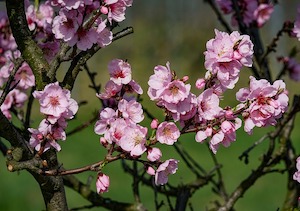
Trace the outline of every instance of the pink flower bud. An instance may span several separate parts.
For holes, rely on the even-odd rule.
[[[153,119],[150,125],[152,129],[156,129],[158,127],[159,121],[157,119]]]
[[[104,192],[108,192],[108,188],[110,184],[109,176],[106,175],[101,172],[98,175],[96,183],[97,193],[99,194]]]
[[[108,142],[107,141],[104,137],[100,137],[100,142],[104,147],[107,146]]]
[[[185,82],[189,80],[189,76],[184,76],[182,79],[183,82]]]
[[[153,167],[149,166],[148,166],[146,171],[149,175],[154,176],[155,175],[155,171]]]
[[[106,15],[107,13],[108,15],[108,8],[104,6],[101,6],[100,9],[101,13]]]
[[[197,79],[196,83],[196,87],[197,89],[201,89],[204,88],[206,81],[205,83],[205,79],[201,78],[200,78],[198,79]]]
[[[229,110],[226,110],[225,113],[225,117],[228,119],[232,119],[233,117],[233,112],[230,108]]]
[[[159,148],[149,148],[147,152],[147,158],[148,160],[153,162],[156,161],[160,160],[160,159],[162,155],[162,154]]]

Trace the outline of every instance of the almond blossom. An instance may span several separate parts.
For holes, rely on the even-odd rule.
[[[175,174],[178,168],[178,163],[179,161],[174,159],[170,159],[168,160],[167,160],[163,163],[159,165],[158,169],[156,170],[155,177],[155,184],[158,185],[163,185],[167,183],[168,181],[168,176],[171,174]]]
[[[129,103],[127,100],[123,99],[119,101],[118,106],[118,110],[121,114],[124,119],[129,119],[129,120],[134,122],[135,123],[140,123],[144,118],[143,112],[142,105],[134,100],[130,100]]]
[[[170,122],[163,122],[157,127],[156,137],[159,142],[163,144],[172,145],[177,141],[180,135],[180,132],[175,124],[176,123]]]
[[[111,61],[110,61],[108,65],[108,68],[110,76],[110,80],[111,80],[118,85],[124,84],[128,84],[131,80],[131,68],[130,64],[120,59],[115,59]]]
[[[61,117],[64,117],[69,119],[73,118],[78,109],[78,106],[76,102],[71,98],[69,90],[63,89],[59,86],[58,82],[48,84],[44,89],[43,91],[35,91],[33,94],[34,97],[38,99],[41,107],[40,108],[40,112],[48,116],[48,120],[54,125],[55,121]]]
[[[296,160],[296,167],[297,171],[294,173],[293,178],[295,180],[300,183],[300,158],[299,156]]]
[[[119,142],[119,146],[124,150],[131,153],[129,154],[132,156],[139,156],[143,154],[146,150],[146,145],[145,147],[146,141],[147,129],[148,128],[137,125],[130,125],[132,126],[126,128],[126,133],[120,138]]]
[[[106,192],[108,192],[108,189],[110,185],[110,180],[109,176],[106,175],[101,172],[99,173],[98,174],[96,184],[97,193],[100,194]]]
[[[253,45],[248,35],[240,35],[236,30],[230,34],[223,32],[219,31],[215,29],[216,37],[208,41],[206,45],[207,51],[204,52],[205,58],[205,66],[208,71],[206,75],[206,80],[212,80],[216,79],[219,82],[209,83],[211,86],[215,86],[214,89],[218,88],[220,94],[227,89],[233,89],[235,85],[239,78],[239,73],[243,65],[248,67],[252,66]]]
[[[264,79],[256,80],[254,77],[250,76],[250,87],[241,89],[237,92],[236,97],[240,102],[250,104],[243,114],[245,122],[244,128],[247,133],[251,134],[252,130],[255,126],[260,127],[264,127],[270,125],[274,125],[277,123],[276,119],[280,118],[287,109],[288,105],[288,99],[287,92],[285,88],[285,83],[281,80],[275,81],[272,86],[268,81]]]
[[[273,13],[274,9],[273,5],[269,4],[267,4],[263,3],[259,5],[254,12],[254,18],[256,19],[257,25],[258,27],[262,27],[270,18],[271,14]]]

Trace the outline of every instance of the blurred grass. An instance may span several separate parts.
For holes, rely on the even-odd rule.
[[[133,78],[144,88],[143,103],[145,107],[161,119],[163,118],[161,111],[154,106],[147,96],[147,81],[153,71],[153,67],[159,64],[165,65],[167,61],[171,61],[171,67],[179,77],[186,75],[190,76],[190,82],[193,86],[197,78],[203,77],[205,73],[203,52],[205,51],[205,43],[214,36],[213,28],[222,29],[207,5],[193,1],[189,6],[182,1],[178,1],[182,8],[177,7],[176,15],[172,15],[167,9],[168,3],[162,4],[157,1],[151,1],[152,7],[145,10],[146,1],[135,2],[133,7],[128,9],[128,19],[122,26],[133,25],[135,33],[118,41],[103,49],[93,58],[88,63],[91,70],[97,72],[97,82],[104,86],[109,77],[107,70],[107,63],[114,58],[127,59],[133,70]],[[0,156],[0,178],[0,210],[44,210],[43,200],[38,186],[33,179],[27,172],[9,173],[5,168],[5,158]],[[224,180],[229,193],[257,166],[260,157],[267,147],[269,141],[265,141],[250,153],[250,163],[246,165],[238,159],[239,155],[272,128],[266,129],[256,129],[253,135],[249,137],[241,128],[237,135],[237,141],[228,148],[220,147],[216,157],[223,166],[224,174]],[[280,207],[284,199],[286,174],[270,174],[257,181],[254,185],[236,205],[236,210],[250,211],[255,210],[275,210]],[[93,125],[78,134],[68,137],[67,142],[61,142],[62,150],[58,155],[60,162],[68,169],[79,167],[96,162],[104,157],[105,150],[99,145],[99,137],[93,131]],[[88,101],[88,104],[81,107],[75,120],[70,122],[68,131],[93,117],[91,112],[97,112],[100,108],[100,104],[93,90],[86,87],[91,82],[83,71],[77,80],[72,96],[79,101]],[[133,196],[131,189],[132,179],[122,171],[120,162],[116,162],[105,167],[104,172],[110,176],[111,180],[110,191],[102,196],[122,201],[133,202]],[[194,159],[198,161],[208,172],[214,168],[210,153],[205,144],[199,144],[194,141],[194,134],[188,134],[181,137],[180,141]],[[170,184],[186,183],[193,180],[194,176],[186,167],[183,160],[176,153],[173,147],[162,146],[163,150],[163,159],[173,158],[180,160],[178,173],[170,177]],[[190,199],[195,210],[204,210],[211,207],[212,203],[219,198],[211,192],[211,186],[205,186]],[[242,73],[236,89],[232,91],[228,91],[221,102],[222,106],[236,104],[235,93],[239,87],[247,87],[250,71],[246,68]],[[154,193],[147,187],[141,186],[141,200],[149,210],[154,210]],[[66,188],[69,208],[78,207],[89,204],[76,193]],[[288,43],[284,38],[278,45],[284,49],[275,55],[287,54],[290,49],[296,42]],[[77,176],[84,182],[90,177],[94,177],[90,186],[95,190],[95,180],[96,174],[92,172],[86,172]],[[264,42],[269,43],[273,36],[269,29],[279,27],[281,23],[276,26],[270,24],[264,32]],[[291,95],[299,91],[300,85],[285,78]],[[296,128],[291,135],[298,151],[300,147],[300,134]],[[36,112],[33,117],[32,127],[36,127],[42,117]],[[61,68],[60,79],[68,67],[65,63]],[[274,72],[279,71],[280,67],[273,65]],[[298,117],[295,124],[297,129],[300,121]],[[141,124],[149,125],[150,120],[146,120]],[[34,110],[38,112],[38,106],[35,102]],[[193,12],[180,13],[188,9]],[[92,210],[104,210],[101,208],[96,208]],[[197,95],[201,93],[193,89]],[[166,200],[163,196],[160,200]],[[275,64],[274,58],[271,62]]]

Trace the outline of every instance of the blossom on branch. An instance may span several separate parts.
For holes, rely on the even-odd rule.
[[[252,134],[252,130],[255,126],[260,127],[265,127],[270,125],[274,125],[277,123],[276,119],[280,118],[287,109],[288,105],[288,100],[287,92],[285,88],[285,83],[281,80],[275,81],[272,86],[268,81],[264,79],[256,80],[254,77],[250,76],[250,84],[249,88],[243,88],[238,91],[236,95],[237,100],[244,104],[249,104],[248,108],[244,110],[243,115],[245,122],[244,129],[247,133]],[[243,107],[243,105],[240,106]]]
[[[163,185],[167,183],[168,181],[168,176],[171,174],[175,174],[178,168],[178,163],[179,161],[174,159],[170,159],[168,160],[167,160],[163,163],[159,165],[158,169],[156,170],[155,177],[155,184],[158,185]]]
[[[97,193],[100,194],[106,192],[108,192],[108,189],[110,185],[110,181],[109,176],[106,175],[101,172],[99,173],[98,174],[96,184]]]

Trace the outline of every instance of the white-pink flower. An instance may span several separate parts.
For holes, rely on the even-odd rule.
[[[119,146],[124,150],[131,153],[129,154],[132,156],[139,156],[143,154],[146,150],[145,143],[146,145],[146,142],[147,128],[137,125],[132,125],[129,127],[125,128],[124,132],[125,131],[126,131],[119,141]]]
[[[58,16],[56,16],[53,20],[52,31],[54,34],[56,39],[62,39],[67,42],[71,40],[72,40],[80,26],[82,24],[83,18],[81,13],[75,10],[71,10],[71,11],[65,9],[61,9]]]
[[[131,80],[131,68],[130,64],[120,59],[115,59],[109,62],[111,63],[108,64],[108,68],[110,76],[110,80],[111,80],[118,85],[124,84],[128,84]]]
[[[173,159],[168,159],[170,160],[166,160],[164,163],[160,164],[160,165],[156,171],[155,176],[155,184],[158,185],[163,185],[167,183],[168,181],[168,176],[171,174],[175,174],[178,168],[178,162],[180,161]]]
[[[172,145],[177,141],[180,136],[180,132],[175,123],[171,122],[162,122],[158,127],[156,133],[156,137],[159,142],[163,144]]]
[[[151,100],[158,100],[160,96],[160,95],[166,86],[170,83],[172,79],[172,75],[169,62],[167,62],[166,66],[159,65],[154,67],[154,74],[150,76],[148,83],[149,87],[148,92],[148,94]]]
[[[99,173],[98,174],[96,184],[97,193],[100,194],[106,192],[108,192],[108,189],[110,185],[110,180],[109,176],[106,175],[101,172]]]
[[[285,88],[285,83],[281,80],[275,81],[272,86],[268,81],[264,79],[256,80],[254,77],[250,76],[250,85],[249,89],[245,88],[239,90],[236,95],[237,99],[238,100],[244,103],[250,103],[249,107],[244,111],[244,115],[245,123],[244,128],[247,133],[251,134],[254,126],[260,127],[264,127],[270,125],[274,125],[277,123],[276,119],[280,118],[287,109],[288,105],[288,99],[287,92]]]
[[[63,89],[59,86],[58,82],[54,82],[56,83],[51,83],[46,86],[45,87],[43,91],[34,91],[33,96],[39,100],[40,106],[40,112],[50,117],[47,119],[53,124],[61,117],[63,117],[69,119],[73,118],[78,109],[78,105],[76,101],[71,98],[70,91],[65,89]]]
[[[66,139],[66,135],[64,130],[66,126],[66,122],[63,119],[57,122],[56,124],[52,125],[48,120],[44,119],[45,120],[42,120],[38,128],[38,129],[29,128],[28,130],[31,134],[31,137],[29,143],[36,151],[40,151],[42,146],[44,147],[43,152],[47,151],[51,147],[55,148],[58,151],[62,150],[60,146],[57,142],[57,140],[64,140]]]
[[[159,161],[162,155],[162,153],[160,149],[155,147],[153,148],[149,147],[147,150],[147,158],[148,160],[153,162],[155,161]]]
[[[128,119],[133,122],[136,123],[140,123],[144,118],[142,106],[141,104],[134,100],[130,100],[129,103],[127,100],[123,99],[119,101],[118,105],[118,109],[124,119]]]
[[[299,156],[296,160],[296,167],[297,171],[294,173],[293,178],[295,180],[300,183],[300,158]]]
[[[267,4],[263,3],[259,5],[254,12],[254,18],[256,19],[257,25],[258,27],[262,27],[270,18],[270,17],[274,10],[274,8],[272,4]]]
[[[30,67],[29,66],[25,61],[18,70],[15,76],[15,83],[17,83],[17,87],[21,89],[25,90],[29,88],[34,86],[35,84],[35,78]]]
[[[177,103],[184,100],[184,99],[188,97],[191,87],[191,85],[189,84],[184,84],[182,81],[178,80],[173,80],[172,82],[168,83],[168,84],[163,91],[163,92],[160,93],[161,99],[165,101],[167,103]]]
[[[203,92],[202,92],[198,98],[198,111],[200,118],[207,120],[212,120],[217,117],[222,110],[221,106],[220,108],[219,105],[219,96],[213,93],[215,92],[211,89],[208,89]]]

